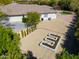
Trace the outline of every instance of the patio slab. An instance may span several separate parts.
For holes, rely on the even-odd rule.
[[[60,53],[62,50],[61,43],[63,43],[63,41],[65,38],[64,39],[65,34],[64,36],[65,32],[67,32],[68,28],[66,27],[69,26],[72,20],[73,16],[71,15],[64,16],[58,15],[57,14],[58,18],[57,19],[50,21],[48,21],[40,22],[38,26],[37,25],[37,30],[36,30],[25,37],[26,38],[21,39],[21,43],[20,47],[23,52],[27,52],[28,50],[33,52],[33,55],[39,59],[57,59],[55,57],[56,53]],[[58,35],[62,37],[61,38],[58,43],[56,48],[55,51],[52,51],[46,48],[39,46],[39,44],[43,39],[44,38],[46,37],[48,33],[53,33]]]

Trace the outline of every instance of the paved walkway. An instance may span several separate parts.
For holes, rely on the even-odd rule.
[[[64,39],[64,35],[68,28],[66,27],[69,26],[70,22],[72,21],[72,17],[74,16],[70,15],[67,15],[63,16],[59,14],[58,13],[57,18],[58,19],[50,21],[46,21],[39,23],[38,27],[37,25],[37,30],[36,30],[30,34],[26,37],[22,39],[21,40],[21,46],[20,46],[23,51],[27,52],[29,50],[33,52],[34,56],[38,57],[38,59],[55,59],[55,53],[60,53],[58,52],[62,51],[61,45],[59,44],[63,41],[61,40]],[[46,35],[47,36],[48,33],[56,33],[58,35],[62,37],[57,46],[55,51],[52,51],[45,48],[39,46],[39,44],[43,39]]]

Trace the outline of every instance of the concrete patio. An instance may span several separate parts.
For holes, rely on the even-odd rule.
[[[68,29],[67,26],[69,26],[69,25],[73,18],[73,15],[62,15],[58,14],[57,17],[57,19],[50,21],[44,21],[39,23],[37,27],[37,30],[36,30],[25,37],[26,38],[21,39],[21,46],[20,44],[21,49],[23,52],[27,52],[29,50],[33,52],[34,56],[38,58],[39,59],[55,59],[56,52],[57,53],[58,53],[62,51],[62,48],[60,44],[60,43],[64,42],[61,40],[66,39],[64,37],[65,31],[66,33]],[[55,51],[52,51],[46,48],[39,46],[39,44],[48,33],[54,33],[60,36],[61,36],[61,38],[58,43],[56,48]]]

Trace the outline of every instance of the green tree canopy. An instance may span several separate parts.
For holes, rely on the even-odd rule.
[[[19,42],[20,40],[19,36],[15,33],[13,32],[11,28],[6,28],[0,25],[0,59],[20,59],[21,58],[21,54],[19,46]]]
[[[30,26],[34,26],[35,25],[34,29],[35,28],[36,30],[36,26],[40,21],[40,14],[36,12],[30,12],[28,13],[27,13],[26,17],[23,16],[22,22],[25,23],[26,23],[27,27],[27,35],[28,33],[28,27]]]
[[[30,12],[28,13],[27,14],[27,19],[29,20],[30,24],[31,25],[35,25],[39,23],[40,21],[40,14],[36,12]]]
[[[50,4],[53,6],[58,4],[59,0],[49,0]]]
[[[69,54],[67,50],[64,49],[62,53],[57,55],[57,59],[79,59],[79,55]]]
[[[66,10],[70,10],[70,4],[72,0],[60,0],[60,2],[62,9]]]
[[[79,7],[79,0],[72,0],[70,5],[73,11],[77,10]]]
[[[6,16],[6,14],[2,12],[0,12],[0,17]]]
[[[79,16],[77,19],[77,22],[75,26],[76,29],[75,34],[76,39],[79,40]]]
[[[7,19],[7,15],[5,13],[1,12],[0,13],[0,21],[3,20]]]
[[[34,25],[38,24],[40,21],[40,14],[36,12],[29,12],[28,14],[27,12],[26,19],[23,15],[23,22],[26,23],[26,24],[31,26]]]
[[[13,0],[0,0],[0,4],[2,5],[6,5],[7,4],[12,3]]]

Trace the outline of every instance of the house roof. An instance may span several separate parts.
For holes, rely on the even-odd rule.
[[[25,14],[29,12],[33,12],[44,13],[51,13],[56,11],[54,10],[53,9],[53,8],[49,6],[45,5],[41,5],[31,4],[20,4],[16,3],[12,3],[7,5],[6,5],[1,8],[0,8],[2,12],[3,12],[8,15],[21,15]]]

